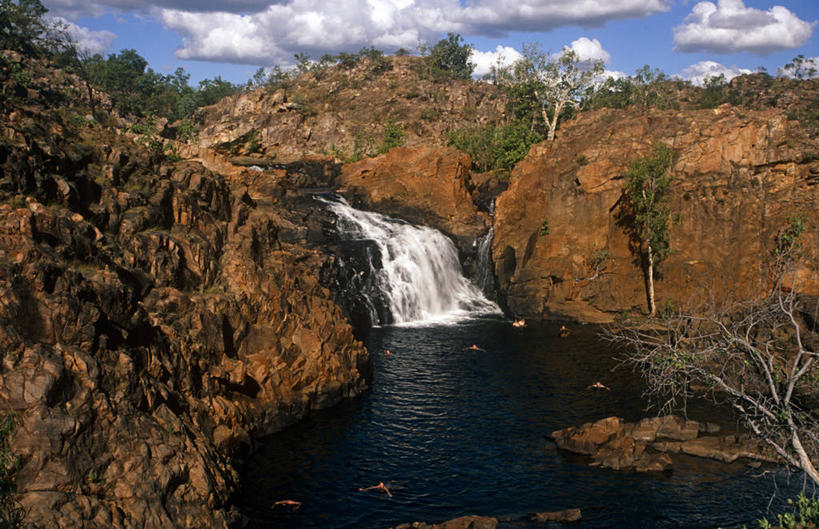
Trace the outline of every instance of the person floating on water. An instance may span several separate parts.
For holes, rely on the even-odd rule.
[[[280,500],[273,503],[274,508],[279,506],[288,507],[293,511],[297,510],[301,507],[302,503],[298,501],[292,500]]]
[[[467,350],[478,351],[483,351],[485,350],[479,347],[475,344],[472,345],[466,348]]]
[[[373,486],[364,488],[359,488],[358,491],[364,491],[375,490],[379,492],[385,492],[388,496],[388,497],[392,498],[392,495],[387,487],[383,482],[379,482],[378,485]]]
[[[516,320],[513,322],[512,326],[516,328],[521,328],[526,327],[526,324],[525,319],[521,318],[522,319]]]
[[[560,332],[559,330],[559,335],[561,338],[565,338],[569,336],[570,332],[568,328],[564,325],[561,325]]]
[[[602,383],[598,381],[593,384],[589,386],[588,385],[588,389],[596,389],[601,390],[610,391],[610,388],[602,384]]]
[[[385,355],[391,355],[392,353],[388,348],[387,350],[386,348]]]

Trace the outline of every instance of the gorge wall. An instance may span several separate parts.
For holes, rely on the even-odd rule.
[[[716,109],[680,112],[665,111],[605,110],[582,114],[578,119],[564,124],[555,142],[536,145],[512,173],[509,189],[497,199],[493,251],[497,279],[507,307],[514,315],[530,317],[568,317],[588,321],[608,321],[620,311],[647,310],[643,275],[623,226],[616,219],[623,186],[622,176],[630,161],[649,152],[653,143],[662,142],[672,147],[678,156],[673,167],[671,254],[661,266],[656,286],[659,306],[667,303],[684,304],[694,297],[733,295],[742,299],[767,287],[770,258],[778,231],[786,226],[789,215],[803,213],[808,227],[802,237],[806,254],[797,271],[802,292],[819,293],[817,210],[819,206],[819,143],[780,110],[753,111],[725,105]],[[595,253],[609,256],[596,277],[593,263]],[[544,220],[549,224],[549,235],[540,235]]]
[[[229,527],[239,520],[230,500],[239,479],[234,464],[252,450],[253,440],[366,389],[370,359],[326,285],[343,279],[327,238],[328,216],[302,188],[333,188],[361,206],[437,228],[456,240],[468,269],[479,237],[494,225],[493,258],[502,301],[512,315],[606,321],[622,310],[641,310],[645,302],[642,274],[615,216],[625,167],[658,141],[670,144],[679,155],[674,168],[672,254],[660,269],[658,300],[683,302],[698,292],[750,294],[766,285],[768,260],[776,235],[793,212],[806,214],[805,259],[797,272],[805,291],[819,292],[816,263],[819,145],[782,110],[719,109],[681,112],[602,109],[563,124],[555,142],[536,145],[511,174],[508,190],[499,195],[494,219],[477,207],[480,183],[493,196],[507,185],[497,174],[472,175],[468,156],[444,146],[446,132],[457,126],[504,121],[505,99],[495,86],[468,82],[438,83],[418,77],[409,59],[398,58],[366,91],[360,78],[368,67],[300,80],[288,93],[245,92],[201,111],[201,139],[194,145],[171,144],[186,161],[174,160],[157,134],[134,134],[126,121],[101,107],[94,116],[78,78],[7,53],[0,67],[0,321],[0,408],[14,412],[17,425],[10,438],[12,451],[23,458],[15,481],[30,522],[46,527]],[[350,155],[360,141],[379,136],[390,118],[404,125],[407,146],[339,167],[332,146]],[[590,263],[601,250],[608,258],[595,277]],[[243,167],[230,162],[234,155],[250,155]],[[14,63],[24,69],[26,76],[11,75]],[[545,220],[551,233],[539,234]]]
[[[250,451],[254,438],[279,430],[314,409],[327,407],[366,389],[370,358],[319,279],[323,267],[332,266],[333,258],[308,240],[320,237],[322,219],[302,203],[283,173],[261,176],[255,171],[237,171],[229,180],[194,162],[174,162],[144,136],[123,131],[116,115],[98,116],[114,125],[101,125],[85,115],[75,79],[30,61],[23,65],[29,76],[25,85],[6,75],[0,111],[0,408],[13,412],[16,424],[9,441],[15,455],[22,457],[16,480],[19,503],[28,511],[26,521],[45,528],[90,527],[110,528],[229,527],[239,519],[229,500],[239,479],[234,464]]]

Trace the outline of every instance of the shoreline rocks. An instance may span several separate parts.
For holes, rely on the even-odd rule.
[[[720,431],[717,425],[688,420],[673,415],[643,419],[636,423],[625,423],[620,417],[609,417],[593,422],[552,432],[551,438],[560,449],[592,457],[589,465],[616,470],[631,470],[639,472],[659,472],[672,469],[673,462],[670,454],[679,453],[731,463],[739,459],[773,463],[779,460],[762,442],[748,436],[729,435],[725,436],[711,435]]]

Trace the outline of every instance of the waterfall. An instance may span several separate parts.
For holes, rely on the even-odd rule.
[[[486,297],[493,297],[495,294],[495,285],[491,255],[491,247],[494,234],[494,229],[490,228],[488,232],[478,240],[477,265],[477,270],[475,278],[476,283]]]
[[[360,275],[372,278],[377,291],[366,295],[374,308],[381,299],[388,310],[390,322],[380,317],[374,323],[412,324],[417,325],[457,322],[475,316],[501,313],[498,306],[487,299],[479,289],[463,276],[454,243],[440,232],[427,227],[417,226],[379,214],[355,209],[342,199],[316,198],[326,204],[331,212],[336,215],[339,235],[343,240],[372,243],[379,255],[374,259],[367,259],[370,269],[358,271]]]

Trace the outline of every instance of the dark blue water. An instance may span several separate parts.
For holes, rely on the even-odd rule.
[[[624,367],[611,372],[617,363],[610,346],[597,337],[597,328],[577,326],[566,340],[557,337],[558,324],[544,324],[516,330],[506,321],[484,320],[443,327],[373,329],[367,341],[376,369],[371,391],[353,401],[316,414],[292,428],[268,438],[243,471],[242,509],[254,528],[331,528],[384,529],[409,521],[439,522],[468,514],[518,517],[530,512],[582,508],[582,528],[627,527],[733,527],[744,523],[756,528],[755,520],[764,515],[777,481],[779,492],[772,505],[782,510],[783,497],[794,496],[802,481],[780,470],[753,470],[742,464],[729,465],[676,455],[674,472],[655,474],[619,472],[588,467],[586,458],[560,451],[546,438],[551,431],[615,414],[631,421],[646,415],[639,379]],[[688,409],[690,418],[720,422],[732,432],[733,419],[718,411],[701,406]],[[304,506],[294,514],[271,508],[273,502],[284,498],[302,501]],[[394,498],[373,492],[361,492],[357,489],[382,482],[389,486]],[[611,392],[594,392],[586,387],[597,380],[613,388]],[[475,352],[466,348],[474,343],[486,350]],[[527,523],[513,523],[508,527],[527,527]]]

